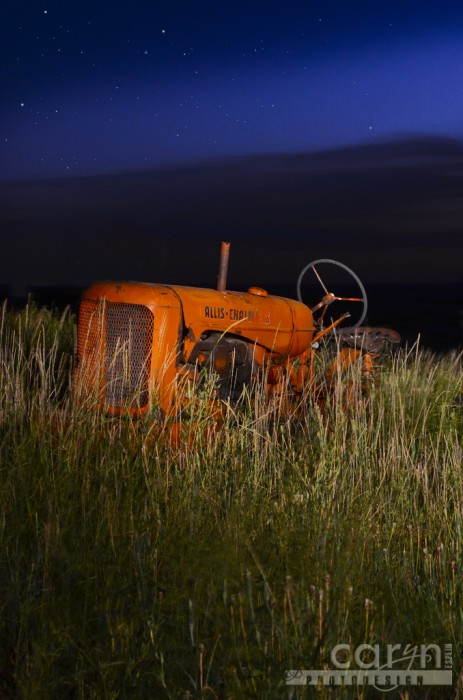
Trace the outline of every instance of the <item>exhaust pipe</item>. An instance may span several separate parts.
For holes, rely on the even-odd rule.
[[[230,244],[231,243],[222,241],[221,246],[220,259],[218,276],[217,280],[217,291],[226,291],[229,256]]]

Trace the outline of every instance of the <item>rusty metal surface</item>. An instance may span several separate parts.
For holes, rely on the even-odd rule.
[[[229,258],[230,244],[231,243],[222,241],[221,246],[220,259],[218,276],[217,289],[219,291],[226,291]]]

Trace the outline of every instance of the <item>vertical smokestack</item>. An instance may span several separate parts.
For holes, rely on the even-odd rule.
[[[230,243],[222,241],[221,245],[220,260],[218,276],[217,289],[219,291],[225,291],[227,284],[227,277],[229,257]]]

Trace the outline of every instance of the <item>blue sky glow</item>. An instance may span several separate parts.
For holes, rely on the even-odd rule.
[[[313,3],[289,2],[276,8],[240,3],[225,9],[218,4],[177,2],[167,6],[137,1],[128,8],[114,8],[103,2],[70,7],[56,3],[9,5],[3,31],[4,99],[0,114],[1,179],[124,171],[231,155],[311,150],[419,133],[463,136],[462,44],[463,10],[459,5],[396,3],[380,8],[361,2],[353,9],[344,2]]]

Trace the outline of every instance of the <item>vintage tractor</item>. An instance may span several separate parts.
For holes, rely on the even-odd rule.
[[[367,309],[367,298],[363,285],[356,275],[343,264],[330,260],[317,260],[304,267],[297,282],[298,301],[271,295],[263,288],[251,286],[246,293],[227,291],[226,284],[230,243],[222,243],[217,289],[137,282],[106,282],[94,284],[84,292],[79,306],[77,349],[77,374],[79,387],[109,414],[140,417],[150,412],[175,423],[185,410],[189,397],[200,387],[205,377],[213,377],[215,382],[215,401],[219,404],[235,404],[247,387],[249,391],[257,381],[265,387],[268,397],[285,395],[286,402],[296,404],[300,397],[309,395],[322,404],[326,401],[334,375],[360,361],[365,381],[365,392],[373,372],[375,358],[386,342],[398,343],[401,337],[394,330],[362,327]],[[340,296],[327,289],[319,270],[328,264],[336,266],[352,279],[356,287],[355,296]],[[314,360],[320,341],[334,335],[338,352],[321,379],[316,376]],[[312,275],[319,285],[323,294],[321,300],[310,307],[302,302],[302,284],[306,275]],[[342,326],[350,316],[349,310],[329,318],[333,308],[347,303],[358,310],[356,322],[346,328]]]

